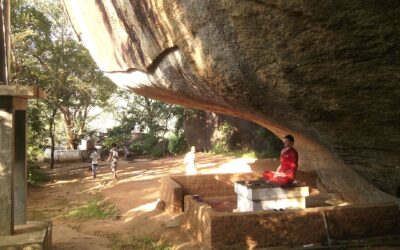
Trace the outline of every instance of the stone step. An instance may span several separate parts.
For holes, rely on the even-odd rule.
[[[30,221],[25,225],[16,225],[14,228],[14,234],[6,236],[0,236],[0,249],[14,250],[21,249],[31,249],[44,250],[51,249],[52,245],[51,236],[52,225],[51,222],[46,222]]]

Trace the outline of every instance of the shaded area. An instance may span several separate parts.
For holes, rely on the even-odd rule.
[[[325,186],[342,193],[359,193],[345,198],[361,203],[365,200],[376,201],[391,199],[360,180],[350,183],[359,177],[346,167],[351,167],[371,183],[394,195],[398,192],[399,143],[397,102],[400,94],[398,86],[399,44],[400,38],[397,26],[399,19],[399,3],[395,1],[380,2],[374,1],[331,2],[311,1],[278,1],[271,3],[264,1],[186,1],[167,0],[161,1],[113,2],[113,9],[123,13],[113,25],[121,32],[121,38],[101,39],[110,35],[103,31],[101,25],[92,30],[84,28],[98,21],[93,15],[83,15],[66,1],[75,29],[85,37],[84,42],[99,65],[106,71],[142,70],[143,78],[137,80],[130,74],[123,75],[109,74],[116,83],[142,95],[191,107],[237,116],[257,122],[279,136],[290,133],[303,138],[298,140],[298,147],[307,169],[316,171]],[[154,73],[144,73],[146,67],[165,50],[175,46],[180,49],[165,56]],[[129,55],[129,46],[143,54],[146,60],[146,66]],[[135,46],[134,37],[141,37],[140,46]],[[121,27],[119,21],[129,23],[129,29]],[[90,2],[81,8],[91,9]],[[122,63],[112,63],[123,57]],[[108,45],[110,49],[98,49]],[[103,41],[96,44],[90,41]],[[335,178],[333,172],[339,173]],[[381,176],[382,171],[388,174]]]

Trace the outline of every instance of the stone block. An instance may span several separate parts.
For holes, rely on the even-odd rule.
[[[337,207],[334,209],[327,209],[325,212],[327,222],[330,234],[333,239],[344,239],[355,238],[372,237],[386,235],[400,235],[400,213],[399,206],[394,203],[385,203],[383,204],[377,204],[362,206],[357,206]]]
[[[165,210],[173,212],[178,212],[176,213],[182,212],[183,208],[183,191],[181,186],[177,183],[170,177],[166,176],[161,179],[161,198],[160,198],[165,204]]]
[[[264,211],[241,213],[217,213],[212,216],[211,229],[211,249],[249,249],[276,246],[297,246],[312,243],[321,242],[326,239],[326,233],[324,227],[324,223],[319,209],[306,209],[304,210],[268,211]]]
[[[242,196],[238,195],[237,200],[237,211],[240,212],[257,211],[261,210],[284,209],[305,209],[305,197],[289,198],[275,199],[259,201],[256,200],[254,201]]]
[[[234,191],[239,195],[247,198],[251,200],[257,200],[255,201],[265,200],[284,199],[300,197],[305,197],[309,195],[309,186],[299,187],[291,187],[285,188],[273,186],[269,184],[263,182],[257,181],[253,182],[239,181],[240,182],[235,182],[234,187]]]
[[[309,187],[305,186],[301,187],[280,187],[274,186],[263,181],[240,181],[234,183],[234,190],[237,195],[237,210],[235,211],[241,212],[265,210],[280,209],[305,209],[306,206],[305,197],[309,195]]]
[[[28,221],[28,223],[24,225],[18,225],[14,227],[14,234],[6,236],[0,236],[0,250],[13,250],[27,249],[44,250],[48,250],[52,249],[52,222],[46,222]]]

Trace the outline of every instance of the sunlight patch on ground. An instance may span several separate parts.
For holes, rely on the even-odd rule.
[[[124,183],[133,181],[144,180],[150,180],[164,176],[166,171],[164,169],[161,169],[157,170],[138,171],[126,172],[118,172],[116,176],[123,177],[123,179],[118,181],[118,183]],[[182,170],[169,171],[168,174],[177,174],[182,173],[183,169],[182,167]]]
[[[157,178],[161,177],[160,176],[156,176],[149,174],[142,174],[134,176],[133,176],[126,178],[125,176],[123,180],[118,180],[119,185],[120,184],[134,181],[143,180],[151,180]],[[124,175],[125,174],[116,174],[120,177]]]
[[[196,166],[198,169],[203,168],[212,167],[218,164],[216,163],[205,163],[203,164],[196,164]]]
[[[71,183],[75,183],[79,181],[78,179],[73,179],[71,180],[59,180],[54,182],[54,184],[62,184]]]
[[[116,181],[112,179],[111,174],[110,175],[109,180],[102,180],[95,185],[94,185],[87,189],[79,193],[93,192],[95,193],[104,189],[112,188],[116,183]]]
[[[148,203],[142,205],[132,209],[122,215],[122,217],[129,217],[124,220],[124,223],[126,223],[130,221],[136,217],[138,215],[155,210],[158,202],[158,200],[155,200],[155,201]]]
[[[252,172],[252,170],[249,164],[253,163],[258,159],[254,158],[238,158],[240,159],[235,159],[228,162],[222,164],[215,169],[208,169],[202,170],[199,172],[208,174],[211,173],[243,173]]]

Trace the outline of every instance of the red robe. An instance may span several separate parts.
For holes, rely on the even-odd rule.
[[[291,147],[281,154],[280,159],[281,165],[277,168],[276,172],[271,171],[265,171],[263,174],[264,179],[265,179],[275,184],[280,185],[284,185],[288,184],[294,180],[295,178],[296,173],[298,165],[298,154],[296,150],[292,147]],[[282,176],[274,176],[277,171]]]

